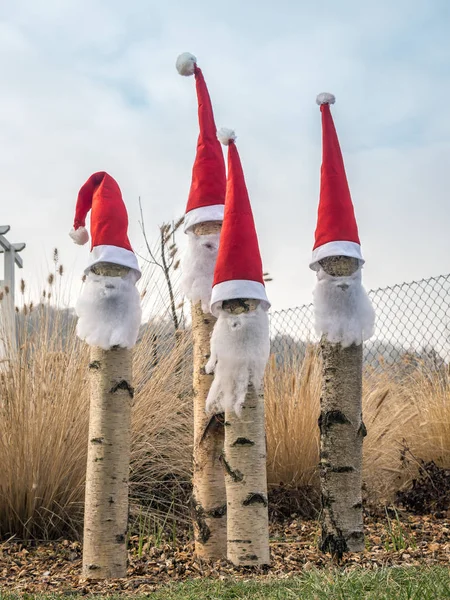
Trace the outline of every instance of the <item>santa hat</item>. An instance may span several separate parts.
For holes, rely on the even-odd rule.
[[[216,127],[209,93],[201,69],[196,65],[197,58],[189,53],[183,53],[177,58],[176,67],[180,74],[186,76],[195,75],[198,103],[198,114],[200,130],[197,145],[197,151],[192,173],[192,181],[187,204],[184,225],[185,232],[197,224],[208,221],[223,221],[226,184],[225,166],[222,149],[216,135]]]
[[[228,145],[228,173],[224,219],[221,233],[219,250],[215,269],[211,301],[211,312],[217,316],[222,301],[240,298],[259,299],[266,310],[270,307],[264,284],[262,264],[252,212],[239,155],[235,143],[236,136],[232,130],[223,129],[218,132],[219,139],[224,145]]]
[[[93,265],[104,262],[118,264],[134,270],[138,280],[141,275],[138,263],[127,236],[128,222],[128,215],[118,183],[108,174],[104,172],[98,172],[93,174],[81,188],[78,194],[73,228],[70,234],[75,243],[82,245],[87,243],[89,236],[85,226],[87,213],[91,210],[91,224],[90,228],[92,241],[89,265],[84,272],[88,273]]]
[[[330,104],[334,104],[335,98],[332,94],[324,93],[318,95],[316,101],[320,108],[322,115],[322,130],[323,154],[321,170],[320,198],[319,203],[317,227],[315,233],[315,241],[310,266],[314,271],[319,269],[318,262],[327,257],[340,255],[359,259],[360,265],[364,264],[352,201],[346,176],[344,164],[336,131],[330,109]]]

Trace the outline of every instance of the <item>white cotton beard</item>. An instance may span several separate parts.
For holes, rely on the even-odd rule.
[[[321,267],[317,273],[317,283],[313,294],[314,298],[315,325],[316,333],[320,336],[325,335],[330,343],[340,343],[344,348],[354,344],[358,345],[370,338],[374,334],[375,313],[371,302],[361,282],[361,266],[352,276],[336,277],[327,274]]]
[[[192,231],[188,231],[188,244],[186,252],[182,262],[182,266],[181,289],[185,296],[193,303],[201,301],[203,313],[210,313],[210,304],[214,273],[219,244],[220,232],[216,233],[204,235],[196,235]]]
[[[134,272],[130,271],[123,277],[113,277],[97,275],[92,272],[88,274],[80,297],[76,305],[76,311],[79,318],[77,325],[77,336],[92,346],[96,346],[106,350],[114,346],[132,348],[136,342],[141,321],[141,314],[140,295],[134,284],[135,280]]]
[[[259,305],[256,310],[238,315],[233,315],[221,309],[211,337],[211,355],[205,369],[208,374],[214,372],[214,379],[209,392],[206,403],[206,412],[220,412],[233,409],[240,418],[249,383],[253,385],[258,392],[262,387],[264,373],[270,350],[269,333],[269,322],[267,312]]]

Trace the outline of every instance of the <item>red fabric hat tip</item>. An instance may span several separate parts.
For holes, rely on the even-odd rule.
[[[251,298],[261,300],[265,309],[270,307],[265,290],[262,264],[257,235],[247,189],[238,151],[234,142],[235,138],[234,134],[228,141],[228,174],[225,209],[218,255],[215,269],[211,305],[214,314],[216,305],[225,300],[237,298]]]
[[[324,247],[320,257],[336,255],[341,252],[345,255],[356,256],[362,259],[360,249],[360,243],[354,209],[348,184],[341,150],[330,107],[335,101],[334,95],[328,93],[318,94],[316,101],[320,106],[322,121],[322,141],[323,149],[317,227],[315,233],[315,240],[313,251],[317,253],[318,249]],[[335,248],[333,244],[339,244]]]
[[[189,53],[184,53],[177,58],[177,71],[183,75],[195,75],[198,104],[199,135],[197,145],[196,155],[192,171],[192,179],[186,209],[186,217],[184,227],[186,231],[196,223],[212,220],[222,220],[223,214],[223,206],[225,202],[226,182],[225,164],[222,149],[217,137],[213,110],[209,92],[202,71],[197,65],[197,59]]]

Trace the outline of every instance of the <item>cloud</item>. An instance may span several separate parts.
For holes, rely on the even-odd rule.
[[[0,53],[8,58],[0,64],[0,190],[3,222],[12,225],[10,240],[26,242],[24,275],[36,285],[45,272],[44,262],[56,245],[68,270],[80,274],[87,260],[87,249],[74,247],[66,232],[71,228],[77,191],[92,172],[105,168],[119,181],[129,210],[131,240],[138,250],[143,246],[138,224],[138,197],[142,196],[148,232],[183,213],[188,190],[197,134],[194,80],[178,77],[174,65],[177,54],[186,50],[196,54],[207,78],[218,124],[235,128],[254,211],[264,263],[274,278],[268,289],[275,309],[310,302],[313,277],[307,267],[313,241],[317,206],[321,149],[320,115],[314,99],[318,92],[331,91],[338,97],[333,112],[344,155],[367,263],[364,275],[369,288],[447,271],[450,246],[446,172],[450,156],[450,120],[446,107],[450,84],[445,74],[450,48],[446,35],[450,19],[445,2],[382,2],[368,6],[360,2],[229,2],[225,5],[203,1],[164,3],[72,0],[62,3],[18,0],[0,8]]]

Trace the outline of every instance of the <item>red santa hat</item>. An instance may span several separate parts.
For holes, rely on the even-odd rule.
[[[141,275],[138,263],[129,241],[127,233],[128,225],[128,216],[119,185],[107,172],[97,172],[90,176],[79,192],[76,205],[74,224],[70,235],[76,244],[82,245],[87,243],[89,236],[85,226],[87,213],[91,210],[91,223],[90,228],[92,241],[89,265],[85,271],[87,273],[93,265],[103,262],[118,264],[134,270],[138,280]]]
[[[228,174],[224,217],[217,260],[215,268],[211,302],[211,312],[217,316],[222,301],[240,298],[259,299],[266,310],[270,307],[264,284],[262,264],[254,221],[241,163],[235,143],[236,136],[232,130],[222,129],[218,134],[220,140],[224,145],[228,145]]]
[[[322,115],[322,131],[323,153],[321,172],[320,195],[317,226],[315,233],[315,240],[310,267],[314,270],[319,270],[318,261],[327,257],[340,255],[359,259],[361,265],[364,264],[353,206],[340,147],[329,105],[334,104],[335,98],[332,94],[323,93],[318,95],[316,101],[320,108]]]
[[[208,221],[223,221],[226,184],[225,166],[222,149],[217,137],[213,111],[209,94],[201,69],[196,65],[197,58],[189,53],[183,53],[177,58],[176,67],[180,74],[186,76],[195,75],[198,103],[198,114],[200,130],[197,145],[197,151],[192,173],[192,181],[187,204],[184,225],[185,232],[197,224]]]

